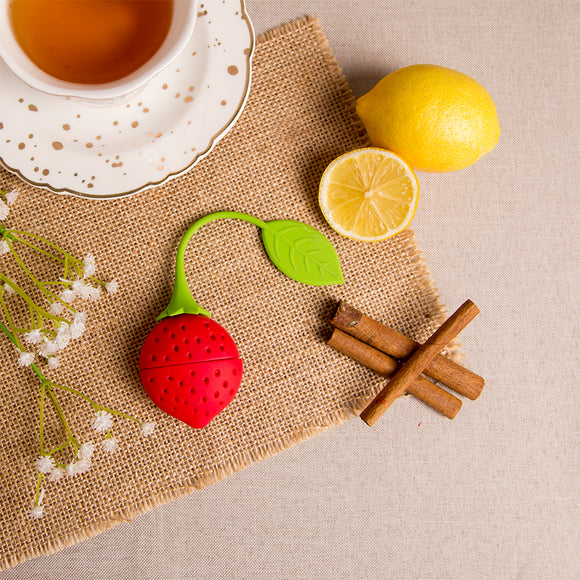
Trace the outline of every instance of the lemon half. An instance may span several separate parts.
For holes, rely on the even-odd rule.
[[[323,215],[333,229],[344,236],[366,242],[383,240],[401,232],[412,222],[419,199],[419,186],[416,176],[408,164],[392,152],[377,148],[364,148],[347,153],[334,160],[326,169],[321,179],[319,191],[319,202]]]

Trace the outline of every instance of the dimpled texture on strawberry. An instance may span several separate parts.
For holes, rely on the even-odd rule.
[[[231,402],[238,390],[242,376],[243,366],[236,345],[226,330],[210,318],[196,314],[182,314],[163,319],[156,325],[148,336],[142,348],[139,365],[141,380],[145,390],[153,402],[163,411],[195,428],[203,428]]]

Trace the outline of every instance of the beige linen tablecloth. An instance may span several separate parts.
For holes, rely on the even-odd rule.
[[[0,572],[0,579],[87,578],[94,580],[229,579],[236,580],[437,579],[576,580],[579,576],[580,515],[578,421],[579,331],[578,170],[580,94],[578,36],[580,14],[577,1],[463,0],[359,0],[247,0],[246,7],[259,34],[307,14],[316,14],[354,95],[361,96],[388,72],[412,63],[432,63],[450,67],[473,76],[490,92],[496,104],[503,133],[495,150],[470,168],[452,174],[418,174],[422,195],[412,228],[449,311],[470,297],[483,312],[461,335],[466,365],[486,378],[484,393],[476,402],[465,402],[457,418],[450,422],[411,397],[403,398],[371,430],[358,420],[349,421],[206,488],[159,507],[95,537]],[[227,327],[219,284],[202,285],[192,276],[193,291],[215,315]],[[152,313],[161,302],[172,264],[167,262],[167,273],[144,269],[141,276],[153,282],[154,296],[143,295]],[[16,469],[23,472],[22,505],[30,500],[29,457],[35,454],[35,439],[23,445]],[[108,493],[107,476],[118,476],[118,465],[132,453],[131,426],[119,423],[123,454],[106,472],[103,494]],[[151,241],[157,260],[171,252],[187,220],[184,216],[168,240]],[[288,71],[268,66],[269,51],[255,65],[292,84]],[[258,171],[268,141],[252,144],[249,162]],[[295,191],[304,184],[275,182],[259,210],[279,196],[280,184]],[[113,313],[125,307],[122,294],[97,306]],[[314,155],[318,151],[309,134],[297,130],[295,137]],[[147,449],[156,442],[134,437],[135,449]],[[113,268],[100,261],[101,275],[118,274]],[[290,139],[288,120],[281,114],[278,121]],[[277,275],[259,259],[269,282]],[[63,242],[79,249],[72,233]],[[256,232],[248,227],[246,238],[253,242]],[[246,190],[235,189],[244,206]],[[304,190],[314,193],[314,176]],[[54,490],[47,490],[46,501],[55,500]],[[265,89],[255,84],[252,99]],[[37,384],[30,382],[30,396],[35,396]],[[58,219],[64,224],[69,213],[61,212]],[[359,141],[351,135],[343,147]],[[215,229],[231,232],[225,222]],[[51,195],[35,197],[47,204]]]

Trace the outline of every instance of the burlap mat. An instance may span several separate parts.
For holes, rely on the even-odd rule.
[[[172,499],[212,483],[354,416],[382,386],[382,380],[328,347],[323,341],[328,314],[340,297],[418,340],[423,340],[439,325],[445,313],[411,231],[383,243],[362,245],[334,234],[322,218],[317,205],[317,186],[325,166],[340,153],[368,144],[362,127],[354,112],[354,99],[315,19],[305,19],[257,38],[251,96],[238,123],[209,156],[187,174],[159,188],[117,201],[90,201],[56,195],[28,187],[6,172],[0,173],[0,186],[22,192],[8,219],[8,225],[47,236],[80,257],[93,252],[101,277],[120,281],[120,293],[89,305],[89,331],[64,352],[61,368],[50,372],[52,380],[77,388],[106,405],[157,423],[156,434],[144,439],[132,422],[116,418],[113,430],[121,449],[111,456],[98,448],[90,472],[55,482],[43,481],[45,516],[37,522],[30,517],[36,476],[34,462],[38,454],[39,382],[30,370],[16,366],[14,349],[0,336],[0,357],[4,375],[0,390],[1,419],[0,432],[0,567],[6,567],[81,540]],[[192,294],[233,335],[246,365],[244,378],[236,399],[206,429],[197,432],[160,412],[147,398],[139,382],[137,367],[140,346],[172,293],[175,248],[187,227],[198,217],[217,210],[241,210],[264,220],[286,218],[304,221],[327,235],[339,253],[345,278],[343,286],[314,288],[296,283],[279,272],[267,259],[256,226],[232,220],[210,223],[195,235],[186,254],[186,268]],[[61,400],[78,440],[99,442],[100,436],[91,428],[92,408],[71,395]]]

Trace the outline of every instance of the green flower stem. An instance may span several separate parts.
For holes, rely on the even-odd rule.
[[[110,413],[114,415],[120,416],[133,421],[139,424],[141,423],[139,420],[126,414],[121,412],[101,405],[79,391],[73,388],[67,386],[56,384],[51,382],[50,385],[54,388],[58,388],[76,395],[88,402],[94,409],[96,411],[105,411]]]
[[[52,389],[52,383],[45,378],[43,374],[33,362],[30,367],[38,377],[48,393],[49,396],[64,428],[68,439],[77,451],[79,447],[79,443],[76,440],[69,427],[61,407]],[[0,322],[0,330],[10,339],[12,343],[18,347],[18,340],[2,322]]]
[[[20,237],[24,236],[28,236],[41,242],[51,247],[59,252],[64,256],[65,260],[69,260],[76,264],[81,264],[82,262],[70,254],[63,250],[57,245],[43,237],[39,235],[26,232],[23,231],[11,230],[6,229],[6,231],[16,236],[20,236],[19,241],[26,242]],[[59,261],[63,262],[63,259],[59,259]],[[1,231],[0,229],[0,233],[4,233]]]
[[[13,241],[17,241],[59,262],[64,263],[65,261],[64,259],[54,255],[30,242],[18,236],[14,232],[10,230],[5,230],[9,233],[14,234],[10,237]]]
[[[64,262],[64,268],[63,277],[64,279],[68,279],[69,273],[69,261],[67,257]]]
[[[2,322],[0,322],[0,329],[10,340],[18,349],[19,347],[19,341]]]
[[[56,412],[67,435],[67,440],[72,444],[77,452],[80,446],[80,445],[74,436],[68,425],[66,418],[58,401],[52,387],[59,385],[54,385],[51,381],[47,380],[43,374],[33,362],[30,366],[40,380],[42,385],[44,386],[52,402]]]
[[[57,261],[64,265],[64,278],[66,279],[69,273],[71,264],[74,269],[74,273],[82,277],[84,274],[83,261],[76,258],[52,242],[41,236],[21,231],[4,229],[0,229],[0,234],[8,234],[10,238],[23,244]],[[28,236],[41,242],[58,251],[64,257],[60,257],[50,253],[36,245],[26,240],[24,236]],[[104,287],[107,283],[91,275],[88,279]],[[46,284],[53,284],[51,282]]]
[[[41,316],[59,323],[69,322],[60,316],[54,315],[42,308],[36,305],[28,295],[15,283],[2,273],[0,273],[0,281],[4,282],[14,290],[29,306],[32,309]],[[77,312],[72,307],[61,299],[56,296],[56,300],[64,305],[73,314]]]
[[[51,456],[56,453],[65,449],[69,444],[69,440],[67,439],[64,443],[54,448],[50,451],[49,451],[47,455]]]
[[[117,416],[122,417],[141,425],[141,421],[127,414],[101,405],[79,391],[73,388],[62,385],[56,384],[48,380],[36,365],[33,362],[30,366],[41,382],[40,423],[40,454],[45,456],[44,445],[44,434],[45,396],[48,394],[67,436],[66,442],[50,451],[48,455],[50,455],[65,448],[70,444],[78,452],[80,445],[71,431],[63,411],[55,395],[54,390],[56,388],[69,392],[81,398],[89,403],[96,411],[100,410],[105,411]],[[14,334],[0,321],[0,329],[10,340],[14,344],[18,347],[18,341]]]
[[[46,391],[46,385],[44,381],[41,384],[40,410],[39,417],[39,432],[40,450],[40,454],[44,456],[44,403]]]
[[[176,259],[174,291],[168,307],[156,318],[159,320],[166,317],[184,313],[199,314],[209,316],[209,313],[204,309],[193,299],[187,283],[185,272],[184,262],[185,252],[188,244],[195,232],[208,223],[220,219],[239,219],[253,224],[263,229],[266,225],[266,223],[248,214],[237,212],[226,211],[209,214],[196,221],[185,233],[178,247]]]
[[[49,384],[47,384],[49,397],[51,398],[53,404],[67,435],[67,439],[74,448],[77,453],[80,445],[74,436],[72,432],[69,427],[61,407],[57,400],[55,395]]]
[[[18,330],[15,326],[13,322],[5,302],[2,296],[0,296],[0,305],[4,313],[11,332],[8,335],[11,339],[13,343],[19,351],[24,350],[18,338]],[[6,333],[8,333],[8,329],[1,323],[0,324],[3,328],[1,329]]]
[[[42,479],[44,474],[40,473],[38,474],[36,486],[35,499],[34,505],[38,506],[40,495],[40,487]]]
[[[14,249],[10,241],[7,240],[7,243],[13,256],[22,269],[27,275],[34,283],[39,289],[49,300],[58,301],[63,301],[53,293],[43,287],[42,283],[35,277],[20,258]]]

